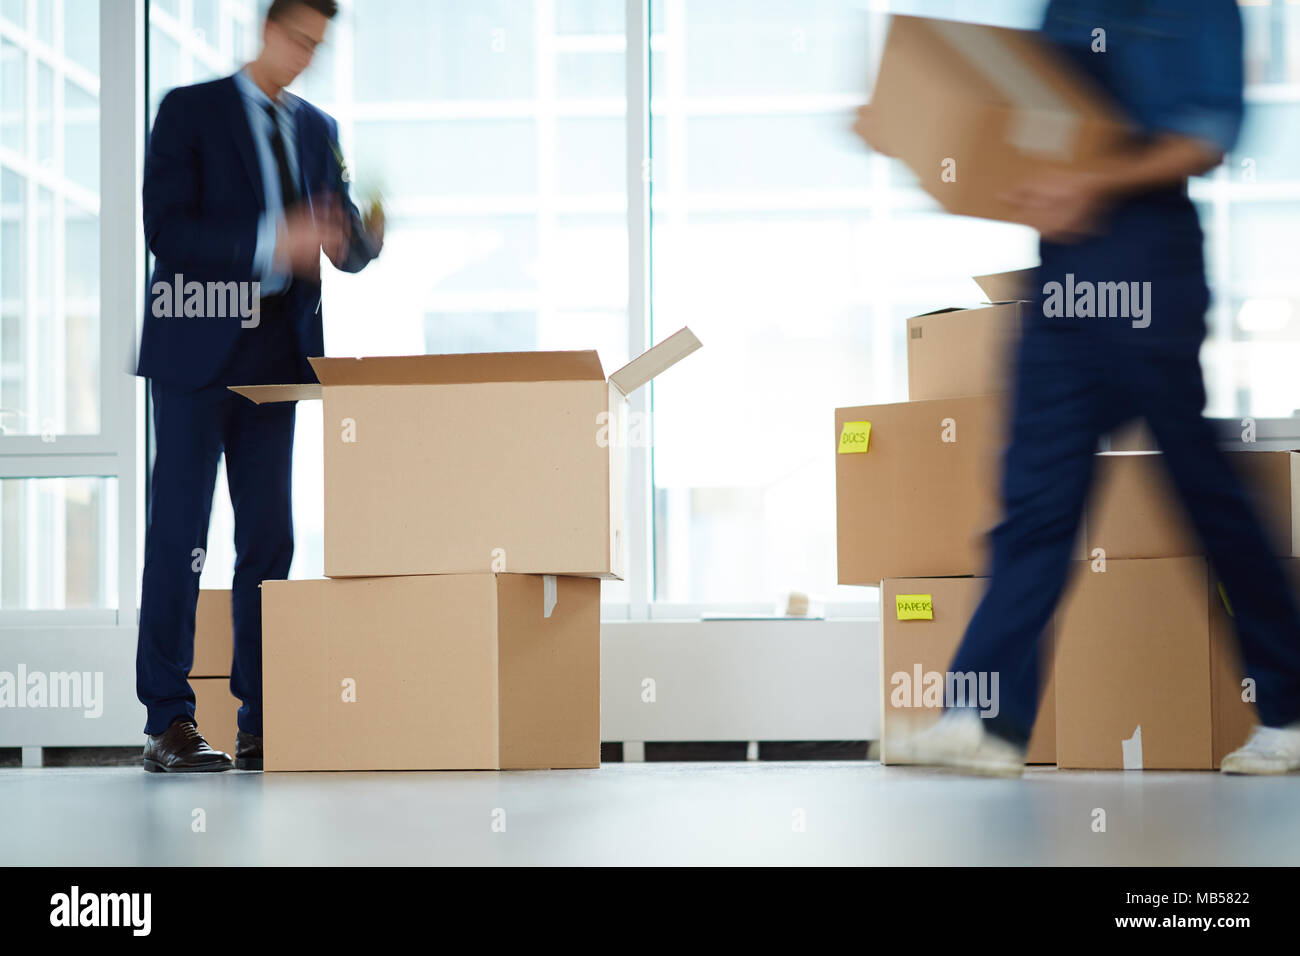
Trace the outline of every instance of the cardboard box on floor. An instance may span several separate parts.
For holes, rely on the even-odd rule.
[[[986,578],[891,578],[881,582],[880,671],[882,680],[881,761],[886,764],[903,763],[890,748],[938,720],[944,684],[949,666],[987,584]],[[1027,762],[1033,764],[1053,764],[1056,760],[1055,684],[1050,665],[1050,653],[1046,653],[1047,675],[1038,717],[1028,745]],[[919,614],[908,609],[918,604],[929,608]],[[1044,638],[1049,652],[1051,632]]]
[[[835,415],[838,583],[877,586],[883,578],[981,574],[986,564],[985,535],[999,517],[997,473],[1002,446],[1002,399],[996,395],[836,409]]]
[[[231,694],[229,677],[195,678],[191,677],[189,683],[195,695],[195,719],[200,732],[211,747],[234,757],[237,731],[237,713],[242,703]]]
[[[469,574],[264,582],[263,597],[264,766],[267,771],[501,769],[598,767],[600,758],[599,699],[600,581],[590,578],[481,573]]]
[[[879,137],[887,151],[905,162],[923,188],[952,213],[1010,220],[1017,212],[1002,197],[1011,186],[1044,171],[1087,170],[1124,142],[1128,130],[1114,107],[1086,79],[1069,68],[1034,32],[908,16],[893,16],[871,101]]]
[[[1011,352],[1022,328],[1024,299],[1029,293],[1027,286],[1036,270],[1028,270],[974,277],[991,303],[986,306],[967,309],[944,309],[907,319],[909,401],[917,401],[1001,393],[1009,390],[1011,374]]]
[[[1163,559],[1108,560],[1105,572],[1091,571],[1089,563],[1079,563],[1056,619],[1056,764],[1069,769],[1209,769],[1214,766],[1211,697],[1210,580],[1204,560],[1195,556]]]
[[[432,574],[496,571],[580,575],[619,579],[624,574],[624,462],[628,437],[627,396],[700,346],[690,329],[682,329],[606,378],[596,351],[459,354],[388,357],[310,359],[321,385],[238,386],[232,389],[257,403],[321,398],[324,424],[324,573],[330,577]]]
[[[188,675],[193,678],[224,677],[228,679],[233,664],[233,632],[230,590],[201,589],[197,601],[193,663]]]
[[[1162,453],[1146,451],[1102,453],[1096,456],[1094,490],[1085,515],[1085,546],[1090,556],[1097,547],[1103,549],[1107,559],[1150,558],[1202,555],[1204,551],[1183,513],[1182,506],[1164,468]],[[1257,509],[1274,541],[1275,552],[1282,556],[1300,555],[1300,453],[1280,451],[1235,451],[1224,452],[1251,492]]]

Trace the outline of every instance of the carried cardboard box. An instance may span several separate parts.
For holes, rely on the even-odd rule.
[[[189,682],[195,696],[195,721],[201,733],[212,748],[227,753],[233,758],[237,731],[237,713],[242,703],[230,692],[230,679],[226,677],[191,678]]]
[[[266,770],[402,770],[571,768],[599,766],[599,580],[579,577],[482,573],[466,574],[264,582],[263,593],[264,766]]]
[[[324,573],[329,577],[438,574],[494,571],[579,575],[618,579],[624,572],[626,542],[623,492],[627,438],[627,396],[700,346],[698,339],[684,328],[606,378],[596,351],[457,354],[310,360],[321,385],[238,386],[232,389],[257,403],[321,398],[324,405]]]
[[[1204,551],[1188,521],[1164,467],[1163,456],[1158,452],[1106,452],[1096,456],[1094,492],[1085,514],[1085,546],[1090,556],[1099,547],[1109,559],[1174,557],[1202,555]],[[1300,454],[1286,451],[1238,451],[1224,453],[1244,482],[1279,556],[1300,555]]]
[[[1027,285],[1036,270],[1028,270],[974,277],[991,304],[973,309],[943,309],[910,318],[907,323],[909,401],[917,401],[1003,393],[1009,390],[1011,378],[1011,353],[1022,329],[1024,318],[1022,311],[1029,293]]]
[[[981,574],[987,561],[985,536],[999,515],[997,476],[1003,438],[1000,396],[981,396],[836,409],[835,413],[838,583],[878,586],[883,578]]]
[[[922,188],[953,213],[1014,221],[1017,210],[1002,198],[1009,188],[1046,171],[1087,171],[1125,142],[1129,131],[1115,108],[1082,76],[1070,68],[1034,32],[908,16],[893,16],[872,97],[873,122],[885,151],[905,161]]]
[[[898,749],[909,737],[935,722],[940,716],[948,670],[964,633],[989,581],[984,578],[894,578],[881,581],[880,673],[881,677],[881,762],[887,764],[906,763],[905,754]],[[1044,640],[1043,662],[1047,673],[1038,716],[1028,746],[1026,761],[1032,764],[1053,764],[1056,759],[1055,691],[1051,668],[1050,629]],[[954,688],[979,696],[978,674],[974,686],[955,681]],[[985,676],[984,692],[989,701],[996,701],[998,691]]]
[[[233,628],[230,590],[202,589],[199,593],[196,609],[194,648],[193,662],[188,674],[191,678],[229,677],[233,662]]]
[[[1195,556],[1159,559],[1107,560],[1105,572],[1090,570],[1091,563],[1080,563],[1057,615],[1056,677],[1057,765],[1065,769],[1211,769],[1214,765],[1210,637],[1211,601],[1218,601],[1204,560]]]

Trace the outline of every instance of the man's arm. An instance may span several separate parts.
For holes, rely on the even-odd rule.
[[[1038,229],[1048,240],[1064,240],[1096,230],[1098,220],[1112,203],[1131,195],[1173,186],[1214,169],[1236,144],[1244,114],[1242,30],[1239,11],[1233,0],[1188,0],[1196,31],[1187,49],[1183,96],[1154,121],[1153,137],[1140,148],[1113,156],[1094,171],[1043,176],[1010,190],[1006,198],[1022,207],[1024,223]]]
[[[207,213],[199,216],[200,179],[202,164],[192,112],[178,100],[178,91],[172,91],[161,102],[147,148],[143,181],[143,221],[146,241],[152,254],[175,268],[202,274],[220,274],[246,280],[253,280],[253,260],[258,228],[258,214],[237,215]]]

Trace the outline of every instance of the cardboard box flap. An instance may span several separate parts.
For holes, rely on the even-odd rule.
[[[308,359],[324,386],[359,385],[463,384],[494,382],[540,382],[547,381],[604,380],[604,372],[595,350],[577,351],[502,352],[342,358],[318,357]]]
[[[1030,294],[1030,283],[1033,279],[1036,267],[1014,271],[973,277],[990,302],[995,303],[1019,301],[1028,301]]]
[[[296,401],[321,400],[321,387],[318,383],[305,384],[229,386],[230,390],[247,398],[257,404]]]
[[[701,343],[689,328],[684,327],[633,360],[611,375],[609,381],[625,397],[702,346]]]

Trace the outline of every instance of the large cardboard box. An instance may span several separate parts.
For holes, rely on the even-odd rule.
[[[233,628],[230,590],[204,589],[199,592],[196,615],[193,663],[188,675],[195,678],[229,677],[233,661]]]
[[[893,16],[871,102],[879,134],[887,151],[905,162],[923,188],[952,213],[1013,220],[1017,212],[1001,198],[1012,185],[1049,170],[1087,170],[1122,143],[1128,131],[1115,110],[1082,76],[1071,70],[1033,32],[907,16]]]
[[[1212,745],[1209,578],[1203,558],[1180,558],[1108,561],[1104,572],[1089,570],[1089,563],[1080,563],[1058,614],[1056,670],[1057,765],[1065,769],[1210,769],[1213,765]]]
[[[201,733],[211,747],[234,757],[237,731],[237,713],[242,703],[231,694],[229,677],[212,677],[208,678],[190,678],[190,685],[195,695],[195,721]]]
[[[1021,270],[1016,272],[975,277],[991,303],[980,308],[938,310],[908,319],[907,325],[909,400],[916,401],[1001,393],[1009,390],[1011,377],[1011,353],[1022,328],[1024,303],[1019,299],[1027,294],[1025,283],[1035,270]]]
[[[626,545],[623,485],[628,434],[627,396],[700,346],[697,337],[683,328],[606,379],[596,351],[460,354],[387,357],[310,359],[321,385],[241,386],[233,390],[258,403],[319,398],[324,402],[324,573],[330,577],[433,574],[493,571],[623,577]]]
[[[938,719],[943,702],[936,680],[946,682],[948,668],[987,585],[987,578],[893,578],[881,582],[880,672],[882,677],[881,760],[887,764],[908,762],[896,747]],[[1044,659],[1046,678],[1038,717],[1028,745],[1027,762],[1033,764],[1055,763],[1055,686],[1050,663],[1050,631],[1045,637]],[[994,701],[992,680],[987,678],[985,686],[989,701]]]
[[[835,413],[838,583],[878,586],[883,578],[981,574],[987,561],[985,535],[998,520],[998,474],[1003,438],[1001,398],[995,395],[836,409]]]
[[[1150,451],[1116,452],[1097,454],[1094,489],[1085,517],[1085,545],[1089,556],[1099,547],[1109,559],[1174,557],[1199,555],[1205,553],[1187,520],[1177,494],[1165,472],[1162,454]],[[1273,539],[1276,553],[1282,556],[1300,555],[1300,454],[1280,451],[1224,452],[1252,494],[1257,509]]]
[[[263,588],[264,765],[266,770],[403,770],[569,768],[599,766],[599,581],[591,578],[482,573],[476,574],[265,582]]]

